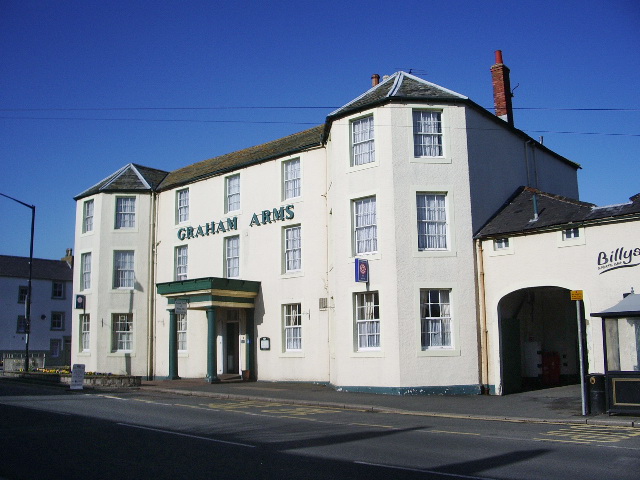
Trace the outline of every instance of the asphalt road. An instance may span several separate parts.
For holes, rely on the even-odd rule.
[[[0,477],[7,479],[116,479],[125,478],[148,479],[180,478],[207,479],[399,479],[636,479],[640,470],[640,428],[518,423],[427,417],[301,406],[255,401],[222,400],[138,391],[123,393],[72,392],[56,387],[31,386],[0,380]]]

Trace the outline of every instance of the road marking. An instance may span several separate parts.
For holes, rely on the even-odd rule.
[[[543,440],[591,444],[596,443],[615,443],[635,437],[640,436],[640,429],[632,427],[621,427],[593,425],[575,425],[566,428],[550,431],[544,434],[549,436],[560,437],[562,439],[556,439],[536,438],[536,440]]]
[[[404,467],[360,461],[356,461],[353,463],[357,464],[370,466],[387,468],[397,470],[417,472],[449,477],[465,479],[476,480],[492,480],[491,477],[482,477],[459,474],[440,472],[436,470],[429,470],[425,469]]]
[[[119,425],[127,427],[158,432],[162,433],[191,438],[213,442],[246,447],[255,448],[255,446],[253,445],[215,439],[210,438],[177,432],[166,430],[123,423],[116,423]]]
[[[424,432],[429,433],[443,433],[447,434],[466,435],[477,436],[481,436],[481,434],[480,433],[466,432],[450,431],[442,430],[423,430]]]

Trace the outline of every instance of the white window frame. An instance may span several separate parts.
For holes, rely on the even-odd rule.
[[[445,350],[454,350],[455,346],[455,337],[454,322],[451,310],[451,300],[452,294],[451,289],[421,288],[419,294],[420,326],[420,342],[422,351]]]
[[[183,245],[175,247],[174,261],[175,259],[175,280],[178,281],[186,280],[188,277],[188,245]]]
[[[133,352],[133,313],[114,313],[112,316],[112,352]]]
[[[83,208],[82,233],[88,233],[93,231],[94,209],[95,204],[94,199],[84,201]]]
[[[370,292],[354,292],[355,326],[355,343],[356,351],[360,352],[365,351],[379,351],[381,348],[381,341],[379,291],[372,291]]]
[[[302,351],[302,318],[301,303],[283,304],[283,330],[284,340],[283,344],[285,352],[298,352]]]
[[[187,351],[187,333],[188,323],[187,314],[186,313],[182,314],[176,314],[177,330],[177,339],[178,351],[183,352]]]
[[[302,271],[302,234],[300,225],[294,225],[296,226],[285,227],[283,230],[284,254],[284,269],[285,273],[290,273]]]
[[[568,247],[578,246],[586,244],[586,230],[582,225],[577,227],[565,228],[557,232],[557,247],[561,248]]]
[[[189,196],[189,188],[185,188],[176,191],[176,224],[187,222],[189,219],[189,211],[190,207]]]
[[[115,250],[113,258],[113,289],[133,289],[135,285],[135,251],[131,250]]]
[[[416,192],[417,241],[418,251],[449,251],[451,248],[449,220],[448,194],[440,192]],[[421,198],[425,200],[421,206]],[[432,201],[431,205],[428,203]]]
[[[377,216],[377,197],[374,195],[357,199],[352,201],[353,242],[353,250],[355,255],[378,253]]]
[[[241,199],[240,174],[236,174],[225,177],[225,213],[236,211],[239,211],[241,207]]]
[[[572,240],[576,239],[580,237],[580,228],[578,227],[574,227],[572,228],[568,228],[563,230],[563,239],[566,240]]]
[[[510,248],[510,241],[509,237],[504,237],[502,238],[498,238],[493,241],[495,251],[506,250]]]
[[[225,269],[224,274],[225,278],[239,278],[240,274],[240,239],[239,235],[225,237],[224,242],[224,261]]]
[[[57,331],[64,330],[65,320],[65,312],[56,311],[51,313],[50,330]]]
[[[440,158],[444,156],[444,146],[442,122],[442,111],[415,109],[412,112],[414,158]]]
[[[82,254],[81,255],[81,261],[80,284],[80,291],[90,290],[91,286],[91,270],[92,252],[87,252]]]
[[[299,198],[302,194],[301,163],[300,158],[295,158],[293,159],[282,161],[282,196],[283,200],[287,200],[297,198]]]
[[[115,229],[121,230],[124,229],[136,229],[136,196],[116,196],[115,217]]]
[[[80,324],[80,352],[90,352],[90,339],[91,331],[90,314],[80,314],[79,318]]]
[[[375,145],[374,118],[373,114],[371,114],[360,118],[352,120],[350,124],[351,136],[351,165],[352,167],[375,163]]]

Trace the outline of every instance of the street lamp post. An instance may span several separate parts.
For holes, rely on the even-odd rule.
[[[31,229],[30,246],[29,267],[29,271],[26,302],[25,309],[25,355],[24,368],[25,374],[29,369],[29,362],[28,358],[29,352],[29,344],[30,328],[31,324],[30,320],[31,310],[32,284],[33,255],[34,241],[35,215],[36,207],[23,202],[10,196],[0,193],[1,196],[8,198],[22,205],[31,209]]]

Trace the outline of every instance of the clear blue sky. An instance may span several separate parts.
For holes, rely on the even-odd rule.
[[[371,73],[390,74],[399,70],[412,71],[427,80],[467,96],[488,109],[493,110],[490,70],[496,49],[502,49],[515,91],[515,125],[536,139],[543,135],[545,145],[584,167],[579,174],[581,199],[601,205],[625,202],[640,190],[638,155],[640,144],[640,4],[639,0],[523,1],[323,1],[73,1],[0,0],[0,155],[1,161],[0,192],[37,206],[34,256],[42,258],[61,258],[74,241],[75,204],[73,197],[129,162],[169,170],[290,134],[322,123],[328,113],[369,89]],[[30,209],[0,196],[0,254],[29,256]]]

